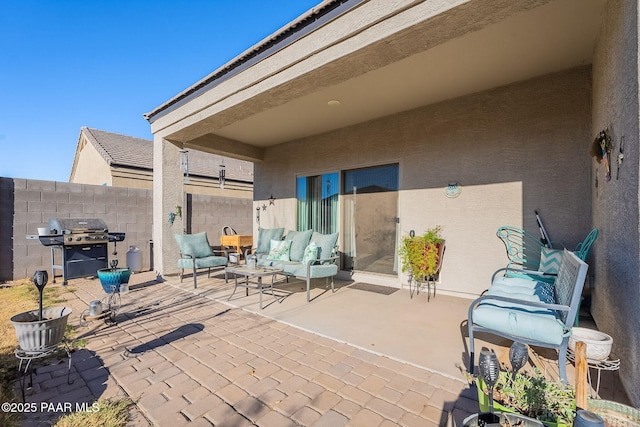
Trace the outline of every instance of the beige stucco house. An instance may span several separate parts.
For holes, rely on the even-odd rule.
[[[260,227],[311,228],[340,231],[341,275],[396,287],[407,281],[398,268],[396,241],[405,234],[441,225],[448,245],[437,291],[472,298],[487,288],[492,272],[506,263],[503,245],[494,235],[500,225],[514,225],[537,234],[534,211],[538,210],[555,247],[574,248],[593,227],[601,231],[590,255],[588,287],[592,297],[591,311],[600,329],[614,336],[614,350],[622,359],[620,377],[635,405],[640,405],[640,314],[639,151],[639,4],[633,0],[395,0],[327,0],[146,115],[154,135],[154,241],[160,246],[155,263],[161,274],[173,273],[177,251],[172,233],[163,220],[184,189],[178,166],[181,148],[195,149],[255,162],[254,208],[262,205],[272,194],[277,200],[260,216]],[[607,179],[603,165],[589,155],[596,134],[607,128],[613,139],[611,179]],[[622,147],[625,155],[622,164],[615,163]],[[450,182],[462,191],[450,191]]]
[[[131,188],[153,189],[153,141],[86,127],[81,127],[69,181],[73,183]],[[179,168],[182,173],[186,193],[242,198],[253,198],[253,164],[250,162],[194,150],[181,153]],[[220,183],[220,169],[225,169],[225,183],[222,189]]]

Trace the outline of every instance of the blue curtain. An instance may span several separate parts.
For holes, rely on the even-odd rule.
[[[298,230],[304,230],[311,229],[324,234],[333,233],[338,231],[338,210],[339,176],[337,172],[336,173],[326,174],[316,176],[300,177],[297,180],[297,198],[298,202],[297,221],[297,226]]]

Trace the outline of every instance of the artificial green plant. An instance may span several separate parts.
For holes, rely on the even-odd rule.
[[[402,238],[401,244],[399,250],[399,254],[402,260],[402,271],[411,273],[416,280],[425,280],[432,277],[436,274],[438,266],[440,253],[439,245],[443,244],[444,240],[441,235],[441,226],[437,226],[427,230],[424,234],[417,236],[406,236]]]

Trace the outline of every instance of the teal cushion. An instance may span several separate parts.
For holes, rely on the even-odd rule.
[[[530,301],[548,303],[554,303],[553,286],[543,282],[529,281],[536,284],[530,287],[492,285],[486,296],[502,296],[521,300],[523,304],[488,299],[479,304],[473,312],[473,323],[486,328],[521,337],[554,345],[559,345],[570,332],[558,318],[555,310],[533,307],[526,303]]]
[[[554,314],[547,312],[532,312],[516,307],[509,308],[493,305],[487,302],[484,302],[473,311],[473,323],[489,329],[540,342],[553,345],[560,345],[562,341],[570,332],[560,320],[558,320]]]
[[[304,255],[305,249],[309,243],[313,230],[306,230],[304,231],[291,231],[287,234],[285,239],[292,242],[290,250],[290,261],[301,261]]]
[[[553,249],[545,247],[541,247],[541,252],[540,262],[539,266],[538,271],[543,272],[549,274],[558,274],[559,268],[561,263],[563,251],[558,249]]]
[[[310,271],[309,278],[322,278],[335,276],[338,272],[338,266],[335,264],[326,264],[322,265],[314,265],[310,267]],[[307,266],[299,263],[294,264],[286,264],[281,267],[286,274],[297,277],[307,278]]]
[[[282,240],[282,236],[284,232],[284,228],[264,229],[260,228],[258,236],[258,243],[256,249],[257,253],[265,254],[269,252],[270,248],[270,240]]]
[[[175,234],[174,236],[180,248],[180,252],[184,255],[191,255],[200,258],[206,257],[215,255],[208,241],[206,232],[200,232],[202,233],[190,234]]]
[[[271,240],[269,253],[266,260],[283,261],[290,261],[290,253],[291,241],[285,240]]]
[[[507,285],[503,283],[495,283],[492,285],[487,293],[493,295],[506,294],[502,296],[509,296],[509,294],[518,295],[512,297],[517,298],[521,295],[535,296],[539,301],[547,303],[555,303],[555,289],[553,285],[543,282],[537,282],[530,280],[522,279],[529,283],[522,283],[523,286],[515,285]]]
[[[314,242],[310,242],[304,250],[304,254],[302,258],[301,263],[305,265],[311,261],[315,260],[317,259],[318,249],[317,244]]]
[[[274,268],[286,270],[289,266],[299,266],[300,264],[299,262],[291,261],[287,261],[269,260],[265,257],[260,261],[258,261],[258,266],[265,267],[272,267]]]
[[[311,242],[317,243],[318,251],[318,258],[322,259],[331,257],[332,251],[336,244],[338,237],[338,233],[328,234],[322,234],[314,232],[311,238]]]
[[[201,268],[209,268],[222,266],[226,266],[228,261],[226,257],[216,256],[208,256],[210,257],[196,258],[195,261],[195,265],[196,269]],[[182,258],[178,260],[178,267],[182,269],[193,269],[193,259]]]
[[[491,286],[501,285],[508,286],[516,286],[527,287],[532,288],[536,286],[537,281],[532,279],[530,276],[524,277],[514,277],[498,276],[494,278]]]

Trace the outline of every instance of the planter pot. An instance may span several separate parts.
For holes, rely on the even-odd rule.
[[[106,293],[119,292],[121,284],[128,284],[131,274],[131,270],[128,268],[105,268],[97,271],[97,274],[100,281],[103,289]]]
[[[499,425],[493,423],[496,422],[500,425],[531,427],[542,427],[543,425],[540,421],[514,413],[501,413],[497,412],[494,414],[484,413],[474,414],[466,418],[463,422],[463,427],[473,427],[489,425]]]
[[[490,412],[489,401],[489,397],[485,392],[487,388],[483,380],[479,376],[476,380],[476,385],[478,397],[480,412]],[[494,411],[499,412],[516,413],[514,409],[504,406],[494,400]]]
[[[612,337],[603,332],[591,329],[576,327],[572,327],[572,334],[569,339],[568,348],[575,352],[575,343],[579,341],[585,342],[586,346],[586,355],[587,359],[598,360],[606,360],[611,352],[613,341]]]
[[[588,410],[601,416],[608,427],[640,427],[640,409],[638,409],[612,401],[595,399],[590,399],[587,404]]]
[[[483,380],[479,376],[476,380],[476,385],[478,397],[479,407],[481,412],[489,412],[489,400],[488,396],[485,392],[487,388]],[[494,411],[499,412],[512,413],[516,413],[516,410],[512,408],[504,406],[494,400]],[[548,427],[571,427],[567,424],[563,423],[557,423],[546,421],[542,421],[542,425],[543,424]]]
[[[15,329],[20,348],[26,353],[39,353],[47,350],[59,344],[63,339],[69,315],[72,313],[72,309],[68,307],[55,307],[43,309],[43,321],[38,320],[38,310],[34,310],[17,314],[10,319]]]

